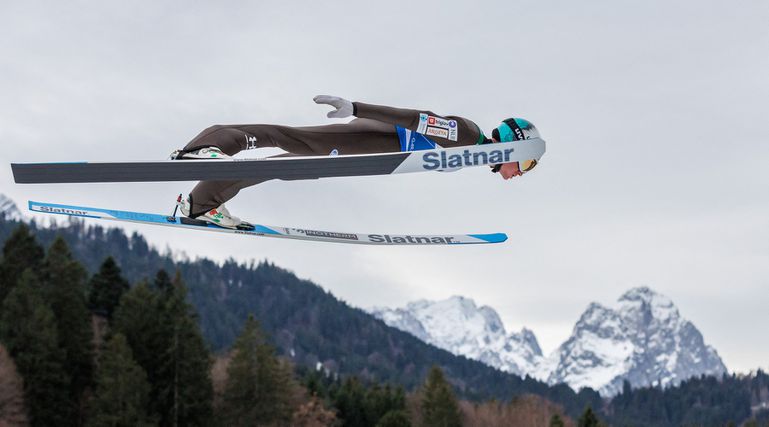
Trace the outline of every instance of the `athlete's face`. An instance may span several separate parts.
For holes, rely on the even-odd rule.
[[[504,180],[508,180],[514,177],[523,175],[519,167],[519,163],[517,162],[504,163],[499,170],[500,174]]]
[[[504,180],[508,180],[514,177],[523,175],[520,169],[518,162],[511,162],[503,164],[502,165],[499,171],[500,175]],[[495,143],[498,142],[496,138],[492,137],[492,139]]]

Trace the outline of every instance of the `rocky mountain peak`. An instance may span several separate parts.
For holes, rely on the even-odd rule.
[[[406,307],[393,309],[383,308],[374,308],[369,311],[389,325],[413,334],[431,344],[448,351],[481,361],[501,370],[523,375],[535,369],[536,361],[542,354],[535,335],[529,329],[524,329],[519,333],[507,333],[500,317],[493,308],[486,306],[478,307],[474,300],[460,296],[453,296],[445,300],[435,301],[420,300],[407,304]]]
[[[606,306],[595,302],[589,304],[574,326],[571,336],[548,357],[544,357],[535,335],[531,330],[524,328],[519,332],[507,332],[497,312],[489,306],[478,307],[472,299],[456,296],[440,301],[420,300],[398,309],[374,308],[372,313],[390,325],[411,333],[429,343],[454,353],[478,360],[504,371],[535,377],[553,384],[564,382],[574,388],[591,387],[608,396],[621,391],[622,382],[625,378],[635,387],[643,386],[676,384],[684,379],[703,374],[716,375],[726,372],[726,368],[714,349],[705,344],[701,334],[692,323],[682,318],[671,299],[647,287],[635,287],[622,294],[614,305]]]

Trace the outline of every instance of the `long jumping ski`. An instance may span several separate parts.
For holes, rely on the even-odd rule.
[[[406,152],[353,155],[298,157],[283,157],[260,159],[173,160],[161,161],[38,163],[15,163],[11,165],[15,182],[27,184],[54,183],[137,182],[270,179],[291,180],[301,180],[334,177],[381,175],[433,171],[454,171],[462,168],[496,164],[540,158],[545,153],[545,141],[537,138],[512,143],[479,145]]]
[[[72,217],[90,218],[147,224],[253,236],[354,244],[383,245],[455,245],[501,243],[507,240],[507,235],[503,233],[484,234],[434,235],[413,234],[409,235],[379,234],[365,234],[314,230],[262,225],[256,225],[250,230],[238,230],[219,227],[204,221],[183,217],[96,208],[29,201],[29,209],[35,212],[65,215]]]

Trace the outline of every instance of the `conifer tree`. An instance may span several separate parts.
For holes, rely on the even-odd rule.
[[[77,422],[81,411],[83,391],[93,382],[93,333],[90,314],[87,308],[85,297],[86,288],[85,281],[87,274],[85,268],[74,259],[65,241],[60,236],[52,244],[47,253],[43,267],[44,294],[54,313],[58,329],[59,346],[65,351],[66,365],[72,376],[70,391],[70,407],[73,412],[72,419]]]
[[[334,407],[339,411],[339,418],[343,420],[343,425],[347,427],[364,427],[372,424],[367,417],[367,406],[365,400],[365,389],[356,377],[348,377],[334,395]]]
[[[0,340],[16,363],[18,370],[24,381],[24,392],[27,405],[29,420],[32,426],[62,426],[73,425],[73,415],[69,397],[70,377],[65,366],[66,354],[59,346],[59,342],[54,314],[44,301],[41,295],[39,282],[33,273],[27,269],[23,274],[18,284],[7,296],[0,308]]]
[[[156,275],[153,284],[154,289],[162,294],[167,296],[173,293],[174,289],[173,283],[168,273],[164,270],[159,270]]]
[[[133,359],[132,353],[126,339],[121,333],[112,336],[105,346],[100,356],[95,381],[96,385],[95,394],[90,404],[88,427],[138,427],[154,425],[147,412],[150,387],[144,371]]]
[[[24,399],[24,395],[23,380],[17,370],[15,363],[4,347],[0,344],[0,426],[19,426],[28,425],[28,422]]]
[[[564,427],[564,422],[560,416],[561,415],[555,414],[551,417],[551,418],[549,422],[549,427]]]
[[[260,425],[274,423],[289,422],[293,411],[291,394],[294,383],[290,367],[275,356],[274,350],[266,341],[257,321],[250,315],[246,321],[242,332],[234,344],[232,359],[227,370],[228,379],[223,398],[223,411],[227,425],[238,426]]]
[[[122,277],[120,269],[113,258],[110,255],[102,264],[98,273],[93,276],[89,284],[89,306],[91,310],[106,317],[111,321],[115,310],[121,297],[129,288],[129,283]]]
[[[599,421],[597,417],[594,413],[591,407],[588,406],[578,420],[578,427],[599,427]]]
[[[447,427],[461,426],[462,423],[457,401],[452,391],[441,370],[438,366],[434,365],[429,372],[425,383],[422,388],[422,400],[421,405],[423,422],[424,426]]]
[[[125,335],[137,362],[146,372],[151,385],[150,398],[151,414],[156,414],[161,426],[182,426],[208,425],[211,420],[213,393],[210,371],[210,356],[191,306],[186,302],[186,289],[179,276],[171,283],[165,271],[159,271],[152,289],[145,282],[134,287],[123,296],[114,314],[113,329]]]
[[[160,313],[156,295],[146,282],[141,282],[125,293],[113,315],[113,332],[121,333],[125,336],[132,351],[134,358],[146,372],[150,383],[154,383],[156,377],[153,363],[163,345],[161,338],[160,323]]]
[[[6,241],[3,250],[3,256],[0,262],[0,304],[17,283],[21,276],[24,270],[28,268],[36,272],[42,264],[44,257],[44,250],[36,241],[29,228],[26,224],[20,224]]]
[[[161,425],[209,426],[212,415],[213,387],[210,375],[211,358],[192,307],[187,301],[187,291],[178,271],[170,289],[160,295],[161,318],[167,345],[161,361],[158,379],[158,397],[161,404]]]
[[[411,423],[405,410],[392,410],[388,412],[377,422],[376,427],[411,427]]]

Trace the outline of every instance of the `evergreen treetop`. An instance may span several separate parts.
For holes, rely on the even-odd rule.
[[[88,427],[139,427],[156,425],[147,413],[150,386],[147,380],[145,372],[133,359],[131,350],[124,335],[117,333],[110,338],[100,356],[96,379],[96,388],[94,397],[90,404]]]
[[[44,259],[44,248],[38,244],[29,227],[22,222],[12,233],[3,246],[3,255],[0,264],[0,304],[17,283],[25,269],[30,269],[35,272],[39,271]]]
[[[449,384],[446,380],[442,371],[437,365],[433,365],[422,388],[422,397],[421,406],[423,422],[425,426],[446,427],[462,426],[462,421],[456,398]]]
[[[106,258],[100,268],[99,272],[92,277],[89,284],[89,306],[92,311],[96,313],[104,316],[111,320],[122,295],[130,288],[128,281],[122,277],[120,268],[111,256]]]
[[[275,356],[274,349],[266,342],[266,338],[261,331],[258,322],[250,314],[243,327],[243,331],[236,341],[232,351],[232,358],[227,370],[227,379],[223,400],[223,412],[227,425],[236,426],[264,425],[274,423],[285,423],[290,421],[293,411],[292,393],[295,386],[290,367],[283,363]]]
[[[73,426],[76,419],[70,400],[69,392],[71,378],[66,367],[66,353],[59,346],[59,340],[54,313],[43,299],[37,278],[29,269],[23,273],[18,285],[7,296],[0,308],[0,339],[16,363],[18,370],[24,381],[24,392],[31,426]]]
[[[69,405],[73,411],[73,419],[79,419],[84,390],[92,383],[93,369],[93,333],[90,314],[85,300],[86,286],[86,269],[73,258],[69,248],[63,238],[58,237],[49,248],[45,258],[42,272],[43,292],[54,313],[58,330],[59,346],[65,351],[66,365],[72,376]]]

